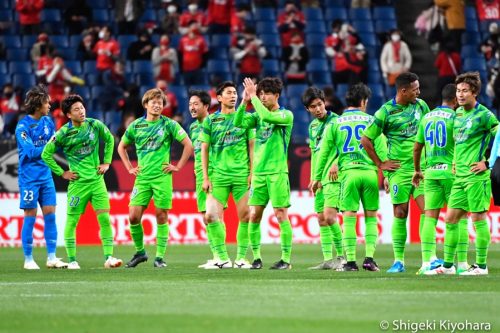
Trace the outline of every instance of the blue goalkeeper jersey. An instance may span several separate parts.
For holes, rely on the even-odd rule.
[[[18,178],[19,186],[22,187],[25,185],[36,183],[43,183],[47,181],[52,181],[52,176],[49,168],[42,159],[41,155],[45,146],[55,133],[55,127],[52,119],[48,116],[42,116],[38,121],[27,115],[18,124],[15,132],[18,150],[19,159]]]

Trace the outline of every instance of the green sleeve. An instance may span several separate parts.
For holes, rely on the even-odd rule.
[[[498,131],[498,126],[499,122],[495,115],[490,111],[488,111],[485,116],[485,127],[486,127],[488,131],[490,131],[492,135],[496,135],[497,129]]]
[[[375,113],[373,118],[372,118],[371,122],[365,130],[363,134],[370,139],[373,140],[382,134],[386,119],[386,112],[385,108],[381,108]]]
[[[238,108],[236,112],[234,120],[234,124],[236,127],[243,128],[256,128],[257,126],[257,119],[251,114],[246,113],[246,106],[245,104],[241,104]]]
[[[418,99],[419,105],[421,106],[422,110],[422,114],[425,115],[431,111],[428,105],[424,100],[420,99]]]
[[[309,148],[311,148],[311,152],[315,147],[315,144],[313,136],[312,129],[311,127],[312,123],[311,123],[308,128],[309,142]]]
[[[110,131],[109,130],[102,122],[98,122],[100,128],[99,130],[100,138],[105,141],[104,154],[103,164],[111,164],[113,155],[114,145],[114,138]]]
[[[53,156],[56,151],[58,147],[58,138],[60,135],[58,131],[55,136],[46,144],[41,156],[43,160],[47,165],[57,176],[61,176],[64,172],[64,170],[58,165]]]
[[[129,145],[135,142],[135,132],[133,127],[135,123],[131,123],[133,124],[129,125],[121,139],[126,145]]]
[[[321,144],[319,152],[320,155],[318,159],[318,165],[315,166],[314,176],[314,180],[321,181],[325,166],[328,160],[329,156],[334,149],[334,139],[335,127],[333,124],[325,128],[325,137],[321,140]]]
[[[206,117],[202,123],[201,126],[201,130],[199,136],[199,141],[202,142],[206,143],[210,143],[211,135],[211,121],[210,117]]]
[[[182,128],[178,122],[174,121],[173,124],[173,131],[174,131],[173,135],[176,141],[181,142],[187,135],[187,134],[183,128]]]
[[[384,135],[380,135],[376,140],[375,138],[374,144],[375,152],[382,162],[387,160],[388,151],[386,138]]]
[[[289,111],[283,112],[272,112],[267,109],[262,103],[258,97],[253,97],[251,100],[255,110],[261,119],[261,120],[272,124],[281,125],[293,125],[293,114]]]
[[[421,121],[418,127],[418,129],[416,137],[416,142],[423,144],[425,143],[424,134],[424,125],[422,121]]]

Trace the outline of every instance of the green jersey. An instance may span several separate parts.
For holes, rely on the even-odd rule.
[[[363,132],[371,121],[373,117],[359,110],[346,110],[341,116],[337,118],[330,124],[325,133],[325,138],[322,143],[320,151],[320,157],[317,172],[314,178],[319,180],[321,175],[324,180],[329,168],[325,168],[332,151],[336,151],[338,155],[338,162],[339,172],[352,169],[377,170],[377,167],[370,158],[360,142]],[[374,144],[377,154],[382,160],[386,160],[387,148],[385,138],[382,134],[374,140]]]
[[[462,107],[458,108],[455,116],[453,133],[455,142],[456,168],[456,177],[474,177],[475,180],[482,179],[489,179],[489,171],[481,173],[477,175],[470,171],[471,163],[478,162],[485,160],[485,153],[492,135],[494,136],[497,130],[498,121],[494,114],[483,105],[476,103],[475,107],[470,110],[466,110]]]
[[[114,146],[114,139],[108,128],[100,121],[92,118],[88,118],[78,127],[74,127],[71,121],[59,129],[47,145],[46,145],[42,154],[42,158],[49,167],[56,175],[61,176],[64,171],[54,160],[53,155],[57,150],[62,150],[68,162],[70,170],[77,173],[79,178],[71,182],[86,182],[101,179],[103,175],[98,174],[98,166],[100,165],[99,150],[99,143],[102,139],[105,143],[103,164],[110,164],[112,161],[112,157]]]
[[[425,156],[426,160],[425,179],[450,179],[454,177],[452,171],[455,143],[453,137],[453,127],[455,115],[455,111],[451,108],[447,106],[440,106],[425,115],[420,122],[416,138],[417,143],[425,144]]]
[[[196,177],[196,181],[199,182],[203,180],[203,175],[201,157],[201,143],[200,136],[202,132],[202,123],[197,120],[190,125],[189,134],[191,140],[194,148],[194,172]]]
[[[176,121],[162,115],[158,120],[153,121],[149,121],[144,117],[139,118],[130,124],[121,140],[127,145],[135,144],[136,152],[138,159],[139,172],[137,176],[136,180],[153,180],[164,175],[163,167],[170,163],[170,151],[171,145],[174,139],[180,142],[188,135]]]
[[[208,116],[204,121],[202,125],[202,130],[199,139],[201,142],[209,144],[209,161],[214,173],[225,176],[232,177],[248,177],[250,170],[249,145],[248,141],[255,138],[255,131],[251,129],[236,127],[234,123],[235,113],[224,114],[219,111]]]
[[[320,119],[316,118],[310,123],[309,128],[309,146],[311,150],[311,179],[315,179],[314,178],[320,155],[320,149],[321,143],[325,133],[324,134],[325,129],[338,115],[329,111],[324,119]]]
[[[400,105],[396,103],[395,98],[384,104],[375,114],[374,117],[364,132],[364,135],[373,140],[383,133],[386,137],[388,141],[388,159],[400,161],[401,171],[413,171],[413,149],[419,123],[421,118],[430,111],[426,103],[422,99],[417,99],[415,103],[411,103],[406,106]]]
[[[236,126],[244,128],[256,128],[256,140],[254,152],[253,171],[254,175],[262,175],[288,172],[288,148],[293,125],[293,113],[283,108],[273,111],[269,111],[256,96],[250,100],[256,112],[252,113],[246,113],[246,105],[241,105],[238,107],[234,121]]]

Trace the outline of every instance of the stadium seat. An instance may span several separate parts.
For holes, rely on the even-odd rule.
[[[352,20],[371,21],[372,20],[371,13],[369,8],[353,8],[349,9],[349,18]]]
[[[277,23],[274,21],[257,21],[256,24],[256,31],[258,35],[267,33],[268,34],[278,34],[278,30]]]
[[[320,20],[322,21],[308,21],[305,27],[305,33],[321,33],[326,34],[326,30],[325,26],[324,21]]]
[[[304,8],[303,12],[306,19],[307,23],[308,24],[313,21],[324,21],[323,14],[320,8],[306,7],[308,8]]]
[[[139,22],[155,22],[158,20],[156,10],[152,9],[146,9],[140,18]]]
[[[324,0],[325,6],[326,8],[335,7],[346,7],[351,4],[349,3],[352,1],[348,0]]]
[[[96,66],[96,61],[93,60],[83,61],[83,69],[84,73],[89,74],[97,74],[98,72]]]
[[[117,39],[118,43],[119,42],[121,50],[125,50],[125,53],[131,43],[137,40],[137,37],[134,35],[119,35]]]
[[[477,22],[477,20],[469,19],[467,19],[466,22],[466,31],[469,32],[478,32],[479,30]]]
[[[25,35],[23,36],[22,37],[22,47],[25,48],[30,48],[36,43],[38,35]]]
[[[13,21],[13,17],[12,12],[11,10],[1,9],[0,12],[0,22],[11,22]]]
[[[272,8],[260,7],[256,7],[254,11],[254,16],[256,21],[271,21],[276,23],[277,19],[275,10]]]
[[[229,59],[228,54],[228,48],[224,47],[211,47],[209,51],[209,59],[225,60]]]
[[[107,9],[93,9],[93,21],[96,22],[106,24],[108,24],[110,20],[109,18],[109,14]]]
[[[28,89],[34,86],[36,83],[35,75],[33,74],[23,73],[13,74],[13,78],[12,82],[14,86],[19,86],[23,88],[24,89]]]
[[[478,49],[478,45],[463,45],[461,51],[461,55],[462,59],[471,58],[477,57],[478,58],[482,56]]]
[[[141,86],[145,86],[154,87],[156,83],[156,81],[153,73],[139,73],[135,75],[135,80],[134,80],[137,84]]]
[[[98,74],[86,74],[85,77],[86,85],[88,86],[92,86],[101,84],[100,75]]]
[[[312,58],[326,59],[326,55],[324,46],[322,45],[315,46],[313,45],[308,45],[307,47],[309,51],[309,57]]]
[[[380,96],[383,98],[385,98],[385,95],[384,88],[382,84],[370,84],[368,85],[372,92],[372,96]]]
[[[292,96],[302,96],[303,92],[308,88],[308,85],[304,84],[290,84],[286,86],[286,90],[287,96],[291,97]]]
[[[358,33],[368,32],[373,33],[374,33],[374,29],[373,26],[372,21],[368,20],[364,21],[357,20],[352,22],[353,27],[355,28]]]
[[[225,47],[227,48],[231,46],[231,35],[227,34],[215,34],[211,36],[211,46],[215,48],[221,47]]]
[[[104,88],[100,85],[96,85],[98,86],[93,86],[90,88],[91,94],[91,98],[95,100],[98,100],[100,96],[101,95]]]
[[[61,48],[65,48],[69,47],[69,41],[67,36],[65,35],[51,35],[50,34],[49,39],[56,49]]]
[[[370,71],[380,71],[379,63],[379,59],[375,59],[372,58],[368,59],[368,67]]]
[[[361,40],[361,42],[365,47],[369,46],[374,47],[378,45],[378,40],[375,35],[374,33],[368,33],[364,32],[366,33],[360,33],[358,34]]]
[[[8,71],[7,62],[5,61],[0,61],[0,74],[4,74],[8,73]]]
[[[45,7],[41,13],[41,21],[44,22],[61,22],[61,11],[58,9],[46,9]]]
[[[372,115],[380,108],[380,106],[384,104],[388,99],[384,98],[384,96],[378,95],[372,95],[369,100],[368,103],[368,113]]]
[[[380,71],[370,71],[372,70],[368,71],[368,84],[381,84],[383,83],[382,76]]]
[[[466,20],[477,20],[477,17],[476,8],[472,6],[469,6],[465,7],[465,16]]]
[[[333,21],[337,19],[340,19],[346,21],[348,18],[347,10],[344,8],[338,8],[327,7],[325,14],[325,17],[326,21]],[[329,25],[331,26],[331,22]]]
[[[188,93],[185,87],[184,86],[170,85],[168,89],[176,96],[178,100],[183,99],[187,99],[188,97]]]
[[[327,60],[323,59],[313,59],[315,58],[311,59],[310,60],[306,66],[306,71],[309,72],[320,72],[329,71],[329,68]]]
[[[475,58],[468,58],[464,59],[463,66],[463,71],[485,71],[485,73],[487,69],[486,64],[484,57],[479,57]]]
[[[376,6],[378,7],[373,7],[373,19],[378,20],[396,20],[395,10],[394,7],[388,6]]]
[[[6,50],[6,60],[11,61],[26,61],[30,60],[29,51],[29,49],[25,48],[12,48]]]
[[[0,86],[2,86],[6,84],[7,83],[12,83],[12,79],[10,74],[5,74],[3,72],[1,76],[0,74]]]
[[[66,60],[65,63],[66,68],[74,75],[79,76],[82,74],[82,69],[81,62],[77,60]]]
[[[281,46],[281,42],[280,37],[278,34],[263,34],[259,37],[262,41],[264,46]]]
[[[481,43],[481,37],[480,33],[476,32],[464,32],[462,35],[461,40],[463,45],[472,45],[476,46]]]
[[[3,36],[3,42],[5,47],[8,48],[20,48],[21,46],[21,40],[19,36],[8,35],[4,35],[6,36]]]
[[[307,46],[321,46],[324,50],[324,42],[327,36],[327,34],[325,33],[321,33],[315,32],[313,33],[308,33],[307,32],[305,41]]]
[[[96,9],[104,9],[109,8],[109,4],[107,0],[86,0],[87,5],[91,8]]]
[[[262,64],[263,76],[281,76],[281,70],[280,63],[278,60],[272,59],[263,59]]]
[[[73,48],[61,48],[59,49],[55,52],[65,60],[77,60],[78,58],[77,50]]]
[[[379,20],[375,21],[375,32],[378,33],[384,33],[397,28],[397,22],[394,20]]]
[[[69,43],[70,47],[75,48],[77,48],[82,40],[82,36],[78,35],[71,35],[69,39]]]
[[[11,74],[22,73],[32,73],[32,65],[30,61],[11,61],[9,64],[9,71]]]
[[[136,61],[133,61],[132,64],[132,71],[135,73],[152,73],[153,71],[153,69],[151,61],[147,60],[140,60]]]
[[[266,51],[267,53],[266,58],[271,59],[279,59],[281,58],[282,48],[278,47],[268,46],[266,46]]]
[[[72,88],[73,92],[83,97],[84,101],[87,101],[91,99],[90,90],[87,86],[76,86]]]
[[[221,60],[209,59],[207,63],[206,70],[207,68],[208,73],[230,73],[231,71],[230,64],[228,60]]]

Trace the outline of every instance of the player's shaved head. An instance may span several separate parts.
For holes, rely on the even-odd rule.
[[[401,89],[410,87],[412,83],[419,80],[419,78],[415,73],[409,72],[404,72],[399,75],[396,79],[395,83],[396,85],[396,89],[399,91]]]
[[[473,93],[477,95],[480,92],[481,88],[481,81],[479,72],[467,72],[457,76],[455,80],[455,85],[457,85],[461,83],[465,83],[469,85],[470,89]]]
[[[27,92],[25,101],[24,106],[27,114],[34,114],[38,109],[42,107],[44,103],[50,99],[48,92],[45,85],[41,84],[34,87]]]

